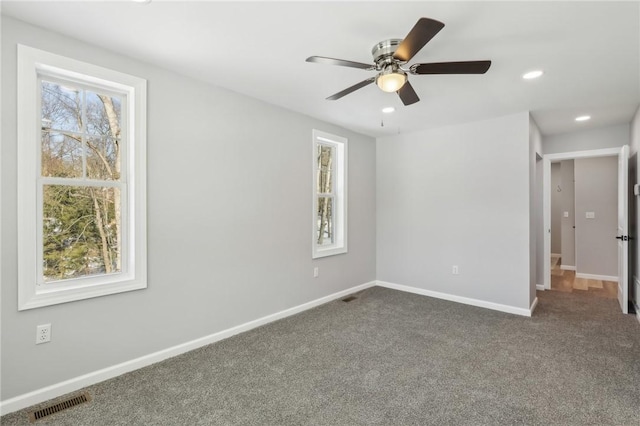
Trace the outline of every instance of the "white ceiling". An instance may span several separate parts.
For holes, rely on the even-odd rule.
[[[538,2],[277,2],[172,2],[155,0],[147,4],[128,2],[2,2],[3,14],[271,103],[375,137],[500,116],[530,109],[543,134],[550,135],[588,128],[629,122],[640,102],[640,2]],[[404,107],[396,95],[382,92],[372,84],[339,100],[330,102],[324,98],[371,76],[374,72],[304,62],[308,56],[317,55],[371,63],[371,47],[386,38],[403,38],[421,16],[445,22],[445,28],[412,59],[411,63],[487,59],[494,61],[486,75],[409,76],[422,102]],[[526,71],[540,68],[546,71],[541,79],[526,82],[520,77]],[[383,106],[396,106],[396,113],[384,116],[385,127],[381,127]],[[586,113],[594,118],[586,123],[575,123],[573,118]]]

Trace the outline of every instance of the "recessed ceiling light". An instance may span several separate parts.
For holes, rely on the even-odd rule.
[[[385,113],[391,113],[395,111],[395,108],[393,107],[386,107],[382,109],[382,112]]]
[[[575,118],[575,121],[579,122],[586,121],[591,119],[591,116],[587,115],[582,115],[584,116],[579,116]]]
[[[538,78],[544,74],[545,73],[541,70],[534,70],[523,74],[522,78],[526,80],[529,80]]]

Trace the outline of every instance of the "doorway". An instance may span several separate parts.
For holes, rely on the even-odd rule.
[[[617,275],[617,248],[613,238],[602,237],[601,234],[615,229],[617,222],[617,164],[616,157],[598,157],[588,159],[564,160],[551,163],[551,290],[563,292],[587,294],[617,300],[617,281],[611,281],[607,275]],[[576,210],[582,213],[586,210],[596,210],[591,220],[579,218],[582,235],[576,233]],[[582,268],[578,268],[577,254],[582,251]],[[603,204],[610,205],[607,209]],[[585,262],[589,264],[587,269]]]
[[[619,301],[620,308],[624,313],[628,313],[628,204],[628,188],[629,184],[628,161],[628,145],[621,148],[617,148],[544,155],[543,160],[543,211],[544,255],[543,259],[544,281],[544,288],[551,290],[552,274],[562,277],[554,279],[556,285],[560,281],[565,291],[574,289],[583,291],[591,288],[598,292],[611,295],[614,289]],[[617,235],[599,236],[605,245],[617,246],[617,254],[612,254],[615,265],[609,265],[606,273],[592,274],[580,271],[580,250],[576,254],[576,271],[560,267],[565,263],[560,255],[556,264],[556,268],[552,268],[551,231],[551,203],[552,191],[557,191],[558,187],[552,187],[551,172],[552,163],[568,160],[593,159],[599,157],[615,157],[617,161],[617,179],[614,176],[613,187],[617,181],[617,194],[612,194],[611,202],[607,202],[607,208],[615,210],[615,220],[618,230]],[[596,215],[601,214],[593,208],[582,206],[579,211],[576,205],[576,225],[586,227],[596,223]],[[583,250],[582,257],[583,265],[591,265],[593,261],[588,258],[597,259],[598,254]],[[564,214],[568,211],[563,209],[563,220]]]

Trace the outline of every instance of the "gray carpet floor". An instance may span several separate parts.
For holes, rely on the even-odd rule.
[[[640,325],[633,316],[620,314],[615,300],[546,291],[538,293],[539,304],[531,319],[382,288],[376,286],[359,294],[357,299],[348,303],[336,301],[87,388],[94,400],[36,422],[42,425],[521,425],[640,425]],[[29,425],[25,410],[1,417],[2,425]]]

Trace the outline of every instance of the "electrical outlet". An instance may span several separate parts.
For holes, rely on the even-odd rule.
[[[453,265],[452,269],[452,273],[453,275],[457,275],[459,274],[459,270],[458,265]]]
[[[51,324],[44,324],[42,325],[38,325],[37,328],[36,340],[36,344],[40,344],[49,342],[51,339]]]
[[[314,267],[313,272],[314,279],[315,277],[316,279],[319,275],[319,269],[318,267]]]

